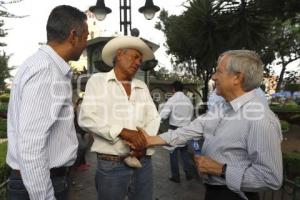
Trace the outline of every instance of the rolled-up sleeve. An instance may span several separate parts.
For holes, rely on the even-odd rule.
[[[228,165],[226,173],[226,183],[229,188],[236,191],[248,191],[259,190],[263,189],[270,188],[275,190],[280,188],[282,183],[283,175],[282,161],[281,142],[281,132],[279,123],[277,120],[273,121],[267,120],[258,120],[252,124],[247,140],[247,150],[252,164],[248,166]]]

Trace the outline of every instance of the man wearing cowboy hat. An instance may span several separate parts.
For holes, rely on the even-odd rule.
[[[94,134],[94,142],[92,146],[92,151],[97,153],[97,157],[98,163],[96,175],[96,186],[98,194],[98,199],[110,200],[125,199],[127,195],[129,199],[148,200],[152,200],[152,192],[153,188],[151,155],[154,153],[153,149],[142,150],[146,144],[145,136],[139,130],[139,128],[146,130],[149,134],[153,136],[157,134],[160,122],[160,117],[153,102],[148,89],[145,83],[134,78],[142,62],[155,58],[152,51],[140,38],[128,36],[120,36],[109,41],[104,47],[102,51],[102,58],[105,63],[113,68],[110,72],[94,74],[87,82],[84,99],[81,108],[79,116],[79,124],[81,126]],[[131,151],[128,145],[124,143],[124,139],[135,146],[134,151]],[[130,155],[132,159],[127,160]],[[135,160],[136,156],[140,160]]]

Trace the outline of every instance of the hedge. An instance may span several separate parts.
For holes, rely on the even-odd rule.
[[[0,102],[4,103],[8,103],[9,101],[10,94],[8,93],[3,93],[5,94],[1,94],[0,97]]]
[[[293,181],[298,177],[300,177],[300,152],[290,152],[288,153],[284,153],[283,156],[283,162],[284,164],[285,172],[288,178]]]
[[[270,104],[270,108],[274,111],[289,112],[298,112],[296,113],[300,112],[300,106],[293,102],[290,102],[286,104]]]
[[[7,120],[3,119],[0,118],[0,138],[7,138]]]
[[[8,102],[1,102],[0,100],[0,112],[7,112],[8,108]]]

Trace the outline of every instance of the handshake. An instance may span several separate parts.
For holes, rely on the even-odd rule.
[[[146,149],[149,145],[148,142],[148,138],[151,137],[142,130],[143,129],[137,128],[137,130],[132,130],[124,128],[119,135],[125,144],[129,145],[131,149],[130,156],[138,158],[142,157],[146,155]]]

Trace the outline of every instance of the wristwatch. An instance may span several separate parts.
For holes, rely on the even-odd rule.
[[[227,164],[225,163],[222,167],[222,171],[220,175],[220,177],[225,179],[226,178],[226,174]]]

